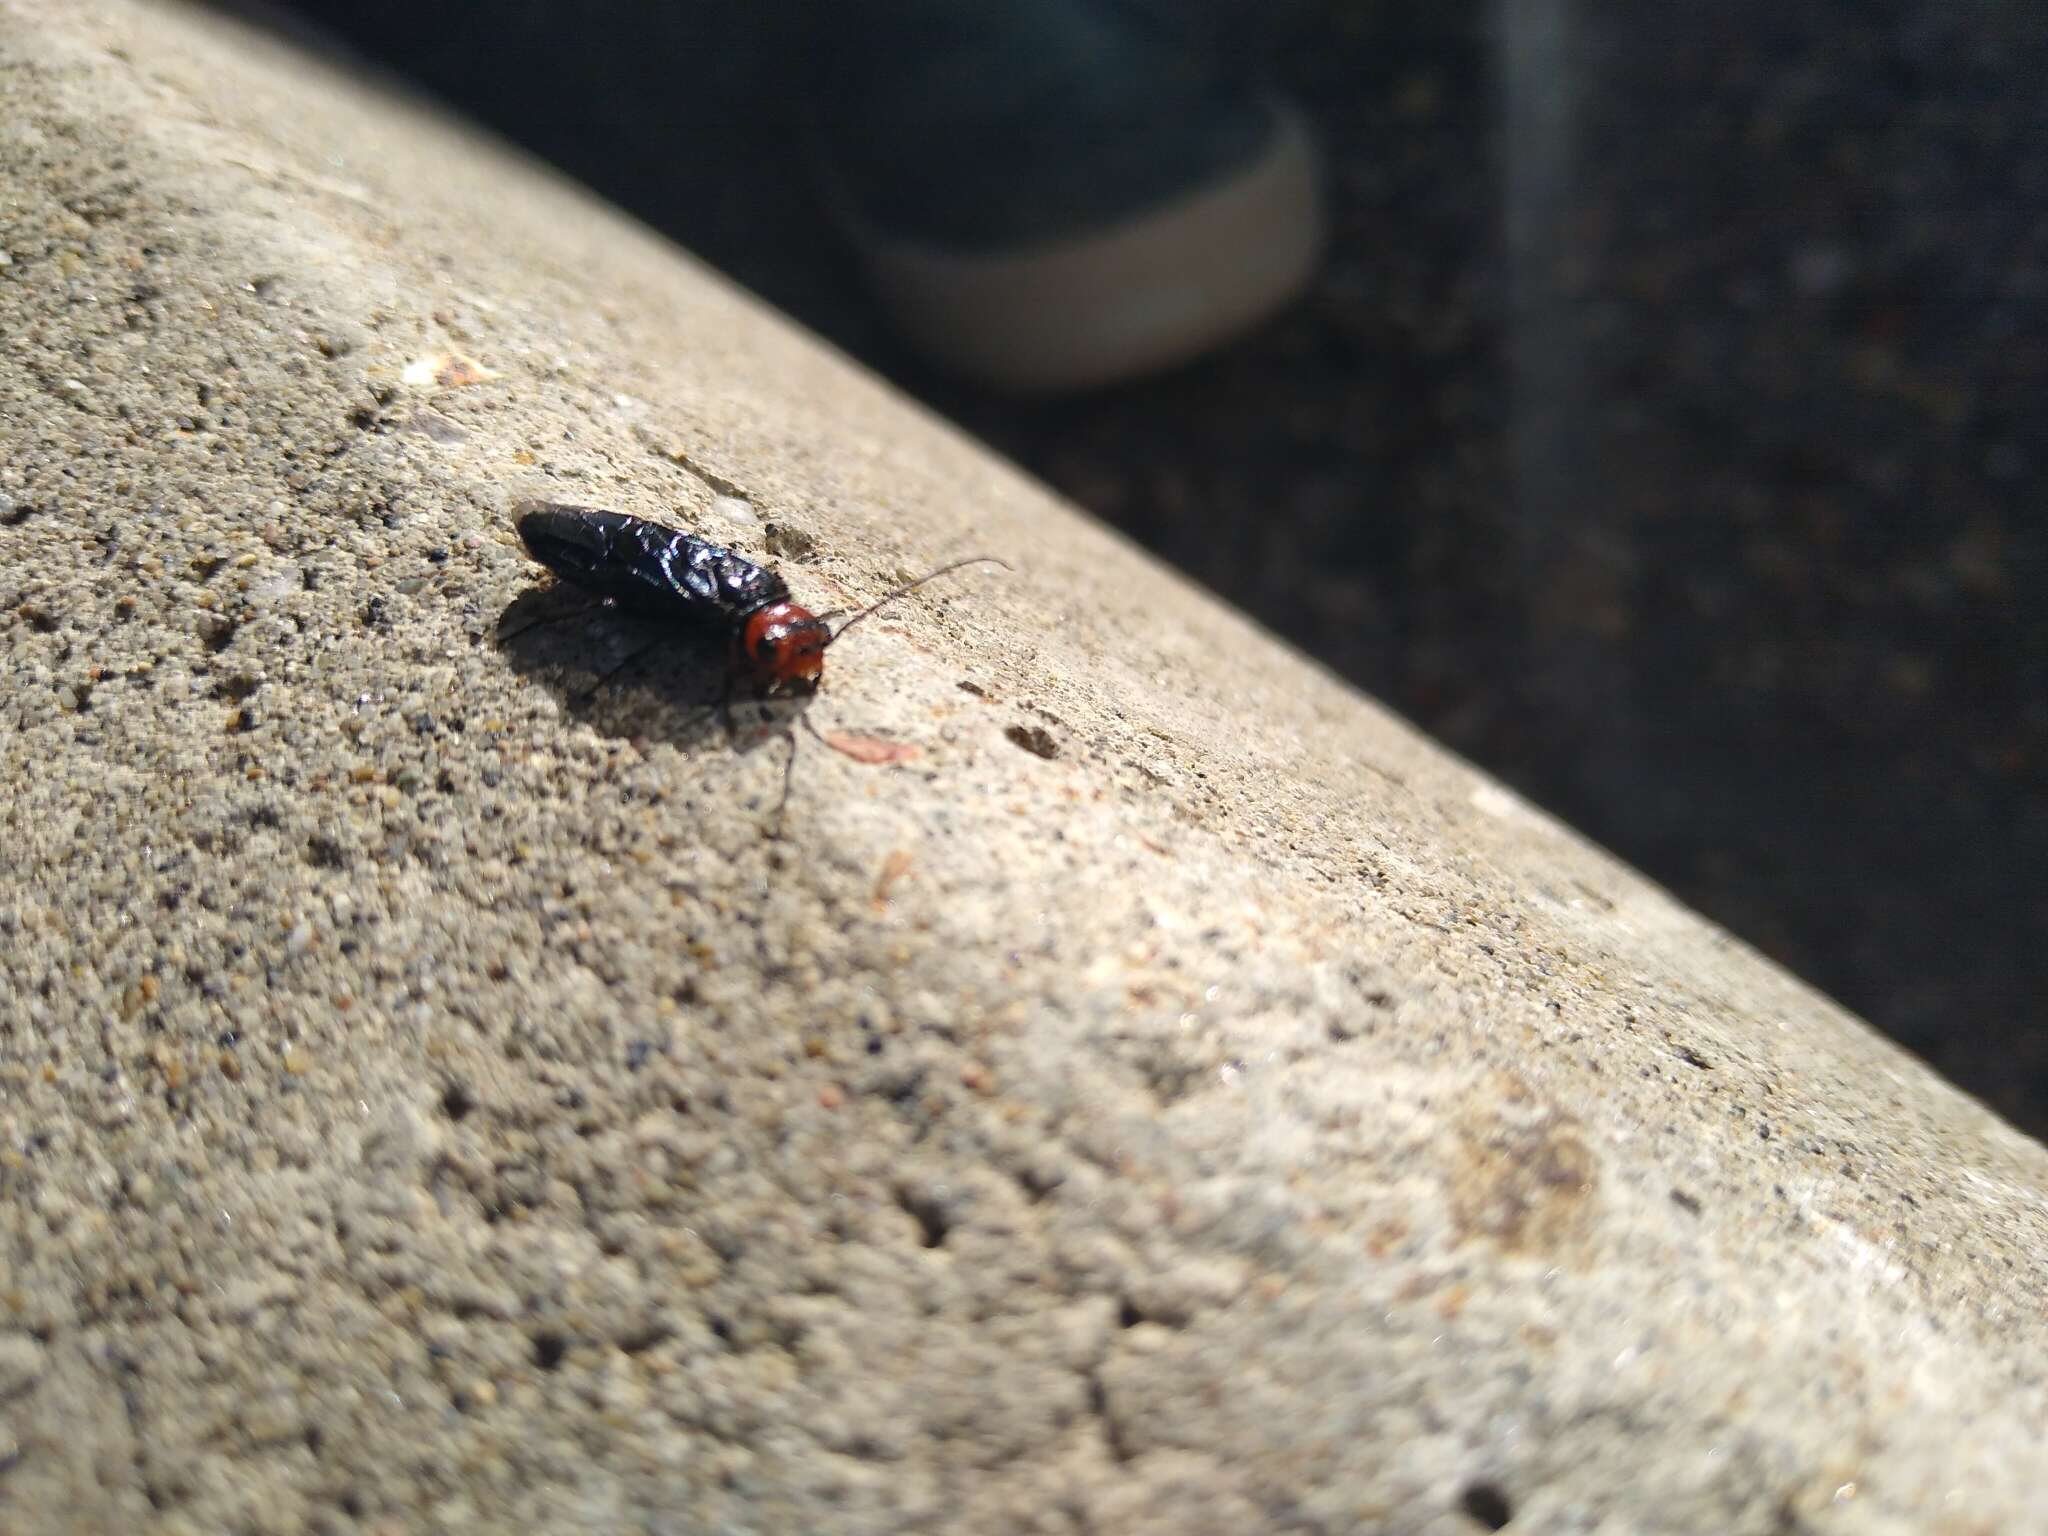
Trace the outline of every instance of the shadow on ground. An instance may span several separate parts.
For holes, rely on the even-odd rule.
[[[810,700],[796,697],[759,698],[734,685],[728,643],[720,636],[681,630],[588,602],[561,585],[542,585],[518,595],[501,613],[493,640],[517,673],[551,690],[570,717],[613,739],[661,742],[691,753],[727,749],[743,756],[771,743],[788,745]]]

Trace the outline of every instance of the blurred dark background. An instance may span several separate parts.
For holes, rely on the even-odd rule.
[[[1296,96],[1321,129],[1330,164],[1334,245],[1312,293],[1255,337],[1169,377],[1063,402],[1018,404],[948,382],[907,354],[868,305],[848,254],[813,202],[796,143],[804,76],[779,13],[722,1],[518,0],[440,8],[405,0],[298,0],[289,8],[566,169],[872,365],[1863,1014],[2034,1133],[2048,1132],[2048,641],[2043,494],[2048,454],[2048,11],[1984,0],[1730,0],[1713,7],[1640,7],[1609,0],[1203,0],[1177,17]]]

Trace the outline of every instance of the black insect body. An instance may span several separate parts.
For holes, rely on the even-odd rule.
[[[518,518],[517,528],[530,553],[563,580],[596,598],[644,616],[727,633],[732,637],[736,662],[766,683],[797,694],[815,691],[821,676],[824,650],[836,638],[822,620],[793,601],[781,577],[732,551],[691,534],[616,512],[550,504],[532,506]]]
[[[751,679],[763,692],[808,697],[819,688],[825,650],[863,618],[939,576],[976,563],[1007,564],[990,556],[949,563],[884,595],[833,630],[823,619],[794,601],[782,577],[730,550],[691,534],[620,513],[559,504],[528,503],[521,509],[516,526],[531,555],[566,583],[609,605],[649,618],[730,637],[734,675]],[[786,770],[783,799],[789,795]]]

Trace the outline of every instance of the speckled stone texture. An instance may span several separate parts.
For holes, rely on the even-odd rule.
[[[1864,1027],[630,224],[456,130],[206,17],[97,0],[0,0],[0,942],[0,1531],[1318,1532],[1982,1532],[2039,1529],[2048,1158]],[[1015,563],[930,589],[835,650],[811,720],[868,763],[802,736],[784,838],[771,837],[784,748],[717,725],[715,646],[673,644],[589,690],[641,638],[607,619],[494,638],[545,607],[508,510],[535,495],[665,516],[777,561],[815,607],[857,603],[931,562],[985,550]]]

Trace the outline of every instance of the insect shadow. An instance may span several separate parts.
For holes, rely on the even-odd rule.
[[[658,740],[690,752],[723,747],[742,754],[785,741],[811,699],[801,694],[763,698],[734,676],[729,637],[665,623],[614,607],[594,604],[561,582],[527,589],[501,610],[493,639],[515,672],[550,689],[569,716],[614,739]]]

